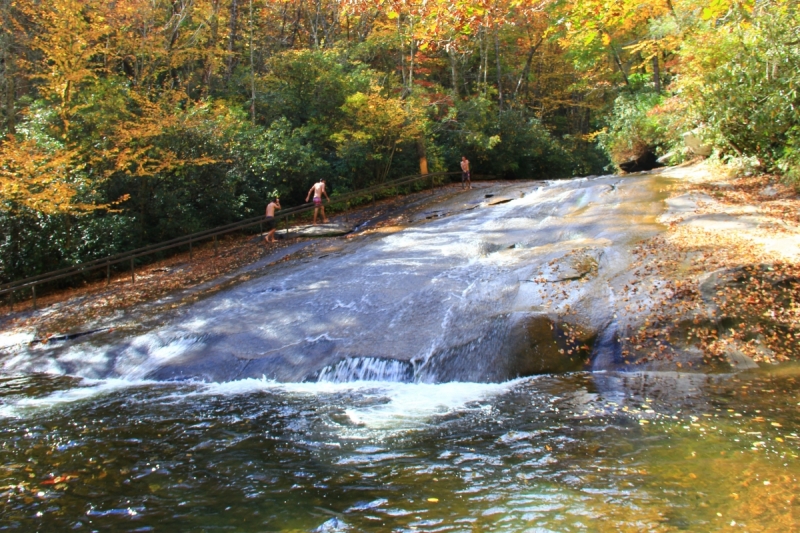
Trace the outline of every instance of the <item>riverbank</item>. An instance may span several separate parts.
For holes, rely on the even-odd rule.
[[[754,368],[758,363],[776,363],[800,358],[800,196],[772,176],[737,176],[722,167],[702,162],[691,165],[663,169],[657,174],[676,180],[670,187],[666,210],[659,219],[666,227],[664,233],[642,243],[637,250],[639,261],[635,264],[642,279],[640,287],[628,286],[625,296],[635,305],[637,293],[653,292],[656,299],[643,321],[648,329],[631,332],[620,339],[624,356],[638,354],[631,363],[643,369],[688,369],[700,363],[725,371]],[[647,284],[649,273],[658,273],[667,285],[658,287]],[[684,357],[679,356],[673,347],[683,349]],[[686,357],[685,353],[693,353],[698,357]]]

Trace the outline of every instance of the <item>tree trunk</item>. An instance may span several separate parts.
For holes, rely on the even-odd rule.
[[[484,89],[484,97],[486,93],[488,81],[488,50],[489,46],[487,32],[485,26],[483,30],[483,35],[482,42],[484,46],[483,57],[483,79],[482,81]]]
[[[657,53],[652,57],[653,65],[653,78],[655,90],[657,94],[661,94],[660,72],[658,55]]]
[[[498,30],[495,27],[494,36],[495,51],[496,61],[497,79],[498,101],[498,111],[501,112],[504,106],[503,90],[502,85],[502,72],[500,50]]]
[[[630,84],[627,73],[625,71],[621,61],[620,57],[616,48],[611,44],[611,48],[615,62],[618,68],[624,79],[626,85],[630,88]]]
[[[426,153],[426,149],[424,139],[421,135],[417,140],[417,151],[419,159],[420,174],[424,175],[428,174],[428,169]]]
[[[453,46],[450,46],[448,50],[449,60],[450,58],[451,73],[453,93],[456,100],[459,98],[458,81],[457,64],[457,60],[455,50]]]
[[[338,33],[340,17],[339,10],[340,5],[337,1],[332,4],[330,15],[330,23],[327,23],[327,17],[326,19],[323,13],[323,23],[325,28],[323,35],[323,43],[322,41],[323,48],[330,48],[334,45],[336,34]]]
[[[249,0],[249,37],[251,81],[251,104],[250,108],[251,114],[251,121],[254,125],[256,121],[255,113],[256,95],[255,78],[254,59],[253,36],[253,0]]]
[[[300,5],[298,5],[295,21],[293,27],[292,33],[289,44],[289,48],[293,48],[297,36],[299,32],[299,28],[302,16],[302,9]]]
[[[516,100],[520,89],[524,83],[527,88],[528,78],[529,77],[532,63],[535,53],[539,46],[543,41],[543,39],[534,45],[531,45],[527,56],[525,65],[519,77],[518,82],[514,91],[513,99]]]
[[[481,92],[485,97],[486,91],[486,87],[488,76],[488,45],[486,31],[486,27],[482,26],[479,31],[479,50],[480,54],[479,61],[478,83],[481,88]]]
[[[405,88],[407,85],[406,62],[405,49],[405,44],[402,33],[402,29],[400,17],[398,15],[397,20],[397,30],[400,43],[400,65],[403,91],[405,92]]]
[[[407,94],[411,95],[413,88],[414,69],[415,41],[413,37],[413,28],[412,26],[411,38],[409,44],[409,68],[408,85]]]
[[[280,32],[276,42],[283,44],[285,36],[285,30],[288,17],[288,13],[289,1],[284,2],[281,14],[281,19],[282,19]],[[251,9],[252,7],[252,1],[251,3]]]
[[[227,51],[228,53],[226,75],[226,82],[229,82],[232,76],[237,61],[234,52],[236,47],[238,20],[238,0],[231,0],[229,22],[229,35]]]
[[[6,24],[7,18],[10,14],[7,12],[8,6],[4,6],[3,19],[3,25],[8,30],[3,40],[3,47],[2,54],[4,70],[5,84],[5,97],[4,99],[6,132],[10,134],[16,133],[16,111],[15,107],[16,99],[15,74],[13,51],[13,35],[11,31],[10,24]]]
[[[409,15],[409,63],[407,85],[405,92],[406,97],[411,95],[413,90],[415,59],[415,46],[416,42],[414,38],[414,20],[412,15]]]
[[[210,38],[207,47],[205,71],[204,76],[204,80],[206,88],[206,94],[211,95],[213,88],[213,80],[216,64],[215,51],[218,38],[219,28],[219,0],[212,1],[212,13],[210,19]]]

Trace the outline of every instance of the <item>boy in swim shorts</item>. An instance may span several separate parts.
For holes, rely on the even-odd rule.
[[[306,202],[308,202],[313,192],[314,198],[313,196],[314,206],[313,225],[317,225],[317,214],[321,211],[323,223],[328,223],[328,219],[326,218],[324,208],[322,204],[322,194],[330,201],[330,199],[326,192],[325,183],[325,179],[320,179],[320,181],[312,186],[307,195]]]
[[[281,209],[279,198],[275,197],[267,206],[265,220],[268,232],[265,238],[266,243],[274,243],[275,241],[274,235],[276,227],[276,222],[274,217],[275,211]]]

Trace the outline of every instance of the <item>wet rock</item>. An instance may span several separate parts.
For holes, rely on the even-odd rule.
[[[715,300],[724,301],[726,293],[725,288],[733,288],[740,289],[755,280],[766,283],[774,289],[791,286],[800,282],[795,276],[777,276],[773,274],[775,267],[770,264],[761,264],[759,265],[748,265],[732,268],[719,270],[711,273],[701,283],[699,288],[704,301],[712,305]]]
[[[190,381],[213,382],[233,381],[240,378],[248,365],[248,361],[236,357],[230,354],[206,352],[198,356],[178,358],[146,375],[146,379],[161,381]]]
[[[656,160],[658,164],[663,165],[669,165],[671,161],[677,154],[674,150],[663,155]]]
[[[512,329],[506,345],[508,352],[508,362],[513,378],[548,373],[559,373],[580,370],[588,359],[597,336],[596,332],[581,327],[555,323],[549,317],[533,315],[521,318]]]
[[[352,232],[355,227],[351,224],[339,222],[337,223],[332,223],[313,225],[290,227],[288,233],[288,237],[328,237],[345,235]],[[285,231],[280,231],[281,236],[286,235]]]
[[[583,279],[597,274],[602,251],[591,248],[585,248],[572,251],[558,260],[551,263],[546,270],[542,272],[541,278],[545,281],[550,282],[570,281]]]
[[[279,345],[271,349],[255,335],[246,331],[225,335],[209,335],[179,356],[172,359],[147,375],[146,379],[163,380],[191,380],[211,382],[219,382],[250,378],[258,379],[263,377],[285,382],[301,382],[308,378],[307,368],[298,364],[298,353],[302,353],[302,358],[314,363],[320,368],[334,364],[339,360],[334,354],[336,344],[327,338],[307,339],[298,345],[296,351],[282,349]]]
[[[758,368],[758,364],[751,358],[746,355],[735,346],[729,346],[725,351],[728,361],[734,369],[740,371],[754,369]]]
[[[761,190],[759,193],[760,196],[771,198],[776,196],[781,193],[780,192],[777,188],[771,185],[770,185]]]
[[[692,343],[685,344],[677,339],[687,339],[692,332],[702,331],[722,343],[721,353],[709,362],[718,371],[742,371],[759,367],[757,361],[775,361],[776,355],[768,346],[765,337],[768,332],[797,335],[800,331],[785,324],[770,313],[763,313],[765,308],[740,301],[753,287],[758,287],[758,292],[766,299],[780,303],[800,281],[796,277],[779,273],[773,265],[762,264],[723,269],[709,273],[699,285],[699,296],[704,305],[676,319],[673,336],[677,341],[677,350],[680,357],[674,361],[689,361],[699,365],[709,359]],[[746,351],[743,343],[747,343]]]
[[[361,381],[380,381],[409,383],[413,381],[414,375],[413,365],[409,362],[389,358],[367,357],[355,357],[342,360],[334,365],[329,365],[319,371],[312,374],[305,380],[313,382],[322,381],[339,383]]]
[[[350,526],[343,521],[335,517],[328,520],[318,527],[313,530],[314,533],[333,533],[347,531],[351,530]]]
[[[504,197],[493,197],[487,200],[489,201],[484,202],[484,205],[489,206],[494,206],[510,202],[514,200],[514,198]]]

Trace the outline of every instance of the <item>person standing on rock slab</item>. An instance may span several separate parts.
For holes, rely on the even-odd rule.
[[[265,238],[267,244],[276,242],[274,236],[276,228],[275,211],[281,209],[279,198],[275,196],[266,208],[266,214],[265,221],[267,226],[268,232]]]
[[[463,155],[460,164],[462,171],[462,190],[466,188],[471,190],[471,181],[469,160]]]
[[[313,192],[313,199],[315,208],[313,218],[313,225],[317,225],[317,218],[318,212],[321,212],[323,223],[328,223],[328,219],[326,218],[324,208],[322,204],[322,198],[323,194],[330,202],[330,199],[326,191],[325,183],[325,179],[320,179],[320,181],[312,186],[307,195],[306,202],[308,202]]]

